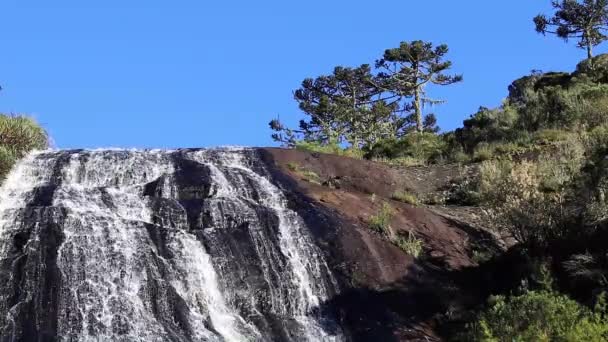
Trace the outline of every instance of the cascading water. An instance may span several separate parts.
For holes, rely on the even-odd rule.
[[[145,151],[108,150],[90,151],[57,151],[34,153],[23,159],[8,176],[0,192],[0,335],[2,341],[337,341],[344,339],[331,316],[322,309],[322,304],[335,294],[337,288],[320,252],[314,244],[302,219],[288,207],[281,189],[273,183],[254,149],[214,149],[209,150]]]

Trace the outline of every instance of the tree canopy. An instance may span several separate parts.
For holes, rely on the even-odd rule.
[[[432,43],[416,41],[401,43],[399,48],[386,50],[382,59],[378,60],[374,69],[366,63],[354,68],[338,66],[328,75],[305,79],[294,93],[294,97],[300,108],[307,118],[300,121],[298,129],[292,129],[284,126],[279,119],[272,120],[269,125],[273,131],[273,139],[289,146],[293,146],[299,141],[318,143],[324,145],[338,145],[345,144],[352,148],[359,149],[372,146],[382,140],[400,138],[412,131],[437,133],[438,129],[436,117],[431,112],[425,117],[422,112],[424,105],[442,103],[426,96],[425,88],[427,84],[447,85],[463,80],[461,75],[447,75],[443,73],[451,67],[451,62],[442,60],[449,50],[445,44],[434,47]]]
[[[566,41],[573,38],[578,40],[578,47],[586,49],[588,58],[593,58],[593,48],[603,42],[607,39],[605,33],[608,26],[608,0],[585,0],[581,2],[574,0],[564,0],[560,1],[552,1],[552,6],[556,11],[550,19],[541,13],[533,19],[536,27],[536,31],[543,34],[549,33],[554,34]]]

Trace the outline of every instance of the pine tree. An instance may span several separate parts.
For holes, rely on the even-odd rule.
[[[578,39],[578,47],[586,50],[588,59],[593,58],[593,48],[607,39],[605,33],[608,26],[608,0],[585,0],[581,2],[574,0],[563,0],[561,1],[552,1],[552,6],[555,10],[553,17],[549,18],[541,14],[537,16],[533,19],[536,27],[536,32],[544,34],[549,33],[554,34],[567,41],[572,38]]]
[[[378,76],[381,81],[379,86],[386,91],[394,94],[401,99],[413,98],[412,102],[405,102],[401,107],[402,112],[413,110],[413,117],[417,132],[424,132],[423,109],[424,104],[437,104],[445,102],[440,100],[434,100],[426,96],[425,87],[429,84],[448,85],[462,81],[462,75],[448,75],[443,73],[451,68],[452,62],[443,60],[448,51],[447,45],[440,45],[434,48],[432,43],[419,41],[402,42],[398,48],[389,49],[385,51],[383,58],[376,62],[376,67],[382,70]]]

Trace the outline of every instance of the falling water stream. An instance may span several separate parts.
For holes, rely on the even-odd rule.
[[[290,208],[281,188],[275,185],[255,149],[164,150],[37,151],[23,159],[11,172],[0,191],[0,341],[56,340],[65,341],[340,341],[344,338],[323,305],[337,290],[326,264],[302,219]]]

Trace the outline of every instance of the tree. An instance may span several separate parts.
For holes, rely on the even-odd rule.
[[[320,76],[314,79],[310,78],[304,80],[300,88],[294,92],[294,97],[299,104],[299,108],[310,118],[300,121],[299,130],[294,130],[284,127],[278,119],[272,120],[269,125],[275,132],[273,136],[274,140],[291,146],[299,139],[326,145],[339,144],[346,142],[352,147],[359,148],[365,145],[372,144],[376,141],[396,134],[405,123],[394,116],[394,105],[386,102],[381,91],[376,87],[373,74],[369,65],[364,64],[356,68],[336,67],[331,75]]]
[[[402,99],[414,98],[411,102],[407,102],[400,107],[402,111],[413,110],[416,128],[418,132],[424,132],[423,111],[424,104],[439,104],[445,101],[434,100],[426,96],[425,86],[429,84],[448,85],[462,81],[462,75],[448,75],[443,73],[451,68],[452,62],[442,60],[448,52],[448,45],[440,45],[434,48],[432,43],[419,41],[402,42],[398,48],[386,49],[383,58],[376,62],[376,67],[382,70],[378,75],[380,81],[379,85],[382,89],[395,95]]]
[[[556,10],[553,17],[549,18],[541,14],[537,16],[533,19],[536,27],[536,32],[544,34],[549,33],[554,34],[566,41],[571,38],[578,39],[578,48],[586,49],[589,60],[593,57],[593,48],[607,39],[605,32],[608,27],[608,12],[607,10],[608,0],[585,0],[581,2],[574,0],[563,0],[561,1],[552,1],[552,7]]]

